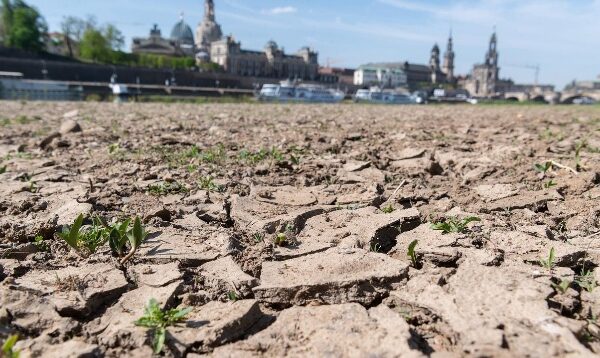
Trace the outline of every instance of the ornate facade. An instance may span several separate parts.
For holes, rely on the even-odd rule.
[[[481,97],[490,97],[495,96],[500,92],[504,91],[505,84],[499,78],[499,69],[498,62],[499,54],[497,48],[497,37],[495,31],[490,40],[488,50],[483,64],[476,64],[464,83],[464,87],[469,91],[472,96]]]
[[[143,38],[134,38],[132,44],[132,53],[143,53],[170,56],[194,56],[196,50],[192,29],[184,22],[182,14],[180,21],[175,24],[171,32],[170,38],[166,38],[162,37],[161,31],[156,24],[150,31],[149,37]]]
[[[303,48],[294,55],[285,54],[283,50],[273,41],[269,41],[263,51],[257,51],[245,50],[241,48],[241,43],[236,41],[232,36],[227,36],[221,40],[211,43],[210,59],[224,68],[226,72],[237,75],[244,76],[285,78],[293,79],[314,80],[318,78],[318,54],[307,47]]]
[[[241,44],[231,36],[223,37],[221,28],[215,18],[214,0],[205,0],[205,12],[203,21],[199,24],[196,33],[196,45],[198,49],[196,56],[197,62],[201,63],[210,61],[219,65],[228,73],[243,76],[268,77],[293,79],[314,80],[318,79],[318,54],[307,47],[302,48],[296,54],[288,55],[273,41],[269,41],[262,52],[242,49]]]
[[[220,41],[223,36],[220,25],[216,22],[215,15],[214,0],[205,0],[205,11],[203,20],[199,24],[196,30],[196,46],[199,51],[197,55],[198,60],[206,62],[210,60],[211,46],[213,42]]]
[[[449,82],[454,82],[455,80],[454,72],[455,66],[454,67],[455,54],[453,48],[453,41],[452,34],[451,32],[448,41],[446,51],[443,64],[442,69],[446,76],[446,80]]]

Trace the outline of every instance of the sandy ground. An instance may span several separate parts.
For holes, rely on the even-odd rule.
[[[211,355],[222,357],[274,356],[383,357],[575,357],[594,356],[600,352],[600,288],[600,211],[600,107],[501,106],[420,106],[216,104],[212,105],[0,102],[0,342],[17,333],[21,357],[151,357],[152,330],[135,325],[151,298],[163,309],[190,307],[191,311],[179,322],[168,326],[162,355],[172,357]],[[126,243],[122,253],[111,249],[101,220],[108,225],[139,216],[148,235],[129,260],[123,260],[131,245]],[[58,235],[82,214],[84,218],[82,236],[99,241],[70,246]],[[417,245],[409,256],[410,243]]]

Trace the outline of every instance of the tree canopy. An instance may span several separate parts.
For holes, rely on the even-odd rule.
[[[47,24],[36,8],[30,6],[22,0],[2,0],[1,15],[2,20],[1,24],[0,34],[3,38],[4,44],[11,47],[21,48],[25,50],[38,52],[44,50],[45,46],[44,37],[47,32]]]

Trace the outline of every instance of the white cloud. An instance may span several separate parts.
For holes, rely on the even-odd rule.
[[[297,13],[298,9],[292,6],[286,6],[282,7],[276,7],[271,9],[267,9],[262,11],[263,14],[276,15]]]

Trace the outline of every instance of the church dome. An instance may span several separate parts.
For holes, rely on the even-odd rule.
[[[265,46],[266,49],[270,49],[277,50],[278,48],[278,46],[276,42],[272,40],[269,40]]]
[[[182,19],[174,26],[171,32],[171,39],[179,42],[183,44],[187,44],[194,45],[194,36],[191,28]]]

